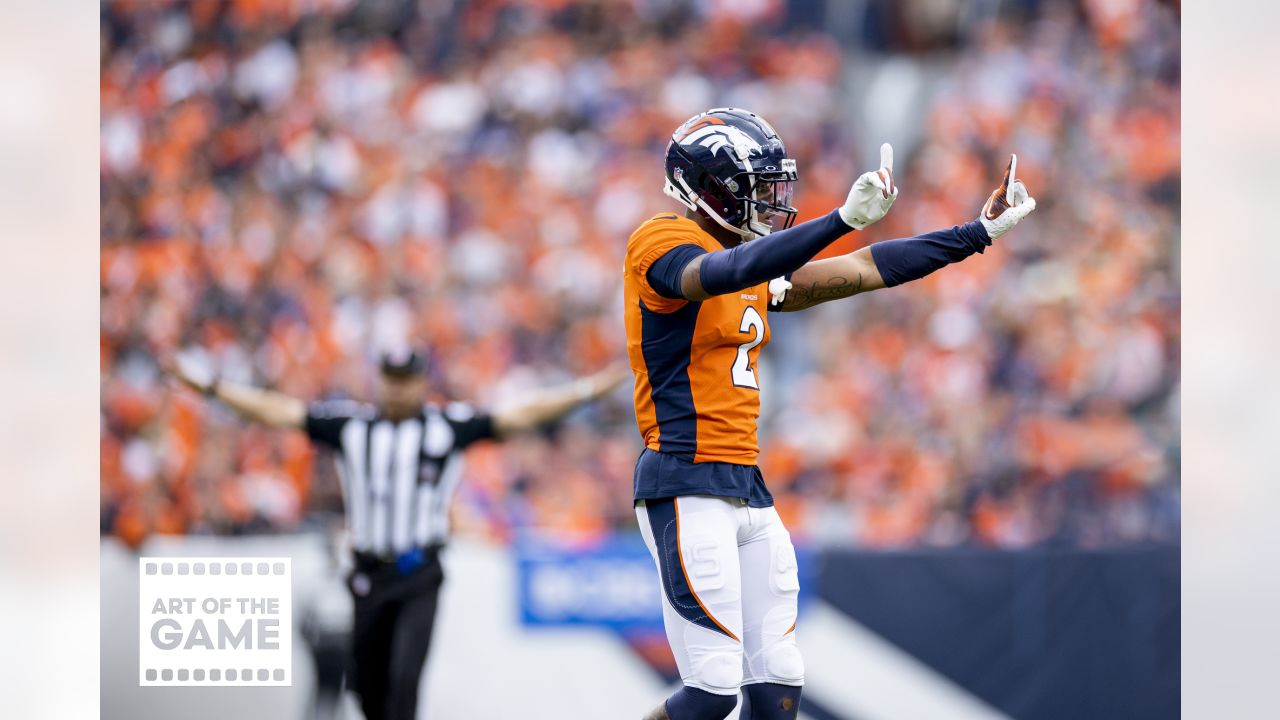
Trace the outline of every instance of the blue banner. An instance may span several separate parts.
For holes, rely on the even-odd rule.
[[[519,599],[522,623],[532,626],[596,625],[623,630],[660,629],[662,625],[661,592],[653,560],[638,533],[614,535],[601,542],[586,546],[561,543],[546,538],[526,537],[517,542],[518,582]]]
[[[661,589],[653,560],[638,532],[616,533],[592,544],[568,543],[549,536],[524,535],[515,543],[521,620],[527,626],[563,626],[582,625],[603,626],[624,631],[662,631]],[[813,565],[803,548],[796,548],[802,589],[800,600],[803,611]]]

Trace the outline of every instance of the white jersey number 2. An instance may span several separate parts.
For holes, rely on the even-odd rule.
[[[751,339],[739,345],[734,363],[732,367],[732,381],[735,386],[759,389],[758,381],[755,370],[750,363],[749,353],[764,341],[764,321],[757,309],[749,305],[745,310],[740,323],[740,332],[752,335]]]

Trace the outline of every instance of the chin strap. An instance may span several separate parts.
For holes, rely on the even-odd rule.
[[[705,203],[699,195],[689,186],[682,173],[677,170],[676,179],[681,187],[676,187],[669,178],[665,181],[663,192],[691,210],[700,210],[708,217],[725,229],[742,237],[745,242],[770,234],[773,229],[769,226],[759,223],[754,207],[751,208],[751,219],[748,224],[751,229],[744,229],[731,225]]]
[[[663,193],[677,201],[690,210],[696,210],[697,206],[692,200],[687,197],[672,183],[670,179],[666,179],[664,183]],[[681,181],[687,189],[688,186],[681,177]]]

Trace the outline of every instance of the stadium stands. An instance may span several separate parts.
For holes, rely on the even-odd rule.
[[[1011,150],[1041,207],[1035,216],[984,255],[913,284],[778,319],[764,360],[763,471],[797,537],[867,546],[1109,544],[1177,538],[1179,512],[1179,31],[1171,8],[1129,14],[1126,3],[1010,3],[998,19],[943,1],[945,39],[922,42],[886,3],[868,3],[864,25],[839,41],[812,29],[825,20],[813,3],[493,1],[404,5],[238,0],[229,3],[123,2],[102,5],[102,531],[136,544],[151,533],[285,531],[338,501],[336,483],[301,437],[252,429],[165,386],[158,361],[182,348],[203,347],[224,373],[309,397],[366,396],[375,371],[365,349],[410,339],[428,350],[440,394],[489,402],[531,384],[592,370],[622,354],[620,267],[625,239],[639,219],[674,206],[661,193],[661,152],[673,127],[698,110],[725,103],[749,107],[773,121],[799,161],[801,220],[828,211],[886,138],[899,148],[901,196],[888,218],[842,248],[972,219]],[[472,452],[457,514],[464,530],[502,539],[529,525],[587,537],[631,523],[630,472],[640,442],[625,397],[546,435]],[[920,90],[895,138],[868,135],[905,114],[867,103],[886,82]]]

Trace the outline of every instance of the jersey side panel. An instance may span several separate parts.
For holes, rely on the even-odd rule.
[[[660,434],[648,371],[648,367],[642,351],[643,324],[637,287],[630,277],[624,277],[624,301],[626,305],[625,316],[629,363],[634,375],[633,397],[637,423],[646,446],[654,450],[658,449]]]
[[[701,304],[662,297],[649,285],[646,274],[654,262],[670,249],[683,244],[701,244],[696,224],[672,214],[661,214],[642,224],[629,239],[624,267],[624,302],[629,361],[635,377],[634,398],[638,426],[648,448],[692,456],[695,448],[697,420],[688,380],[688,369],[693,327]]]
[[[642,331],[641,353],[648,372],[648,379],[658,434],[658,445],[650,449],[692,458],[697,448],[699,418],[694,400],[690,377],[691,351],[695,329],[702,303],[690,302],[675,312],[664,314],[654,312],[645,307],[642,300],[640,311]]]

